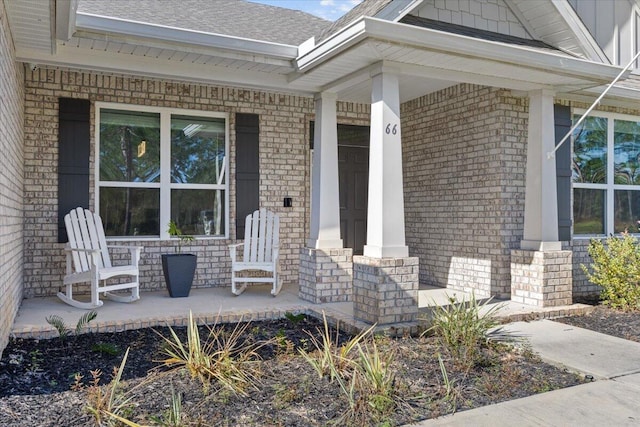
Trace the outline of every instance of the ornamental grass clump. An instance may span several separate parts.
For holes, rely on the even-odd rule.
[[[432,312],[431,327],[424,333],[431,333],[437,337],[440,343],[453,359],[470,369],[476,362],[480,354],[480,348],[488,342],[489,331],[500,323],[495,316],[501,308],[501,304],[485,308],[491,299],[479,304],[474,294],[469,301],[458,301],[456,297],[448,297],[450,304],[442,306],[435,305]]]
[[[243,338],[248,327],[248,323],[238,323],[232,331],[228,332],[221,326],[208,327],[208,336],[202,341],[197,323],[190,312],[187,328],[187,340],[184,344],[173,328],[169,328],[171,337],[162,337],[167,345],[164,351],[166,358],[161,361],[168,368],[185,368],[192,378],[200,380],[204,390],[208,392],[210,386],[215,383],[221,388],[226,389],[240,395],[247,395],[247,388],[256,388],[261,376],[258,349],[269,342],[254,343]]]
[[[308,352],[300,348],[299,353],[314,369],[320,378],[326,377],[339,386],[347,402],[346,410],[337,421],[337,425],[357,426],[364,425],[379,425],[384,423],[397,407],[399,398],[396,387],[394,370],[391,366],[395,359],[395,352],[391,351],[382,354],[376,343],[376,338],[372,336],[375,325],[359,333],[340,346],[339,333],[336,329],[335,337],[330,333],[326,318],[323,312],[324,331],[320,331],[320,340],[310,333],[311,341],[316,351]]]
[[[580,265],[589,281],[601,287],[601,299],[603,304],[622,310],[640,310],[640,251],[637,238],[624,231],[619,237],[609,236],[604,242],[600,239],[592,239],[588,247],[588,252],[592,260],[590,266]]]

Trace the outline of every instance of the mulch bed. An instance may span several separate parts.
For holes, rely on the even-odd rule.
[[[169,336],[168,328],[143,329],[118,333],[86,334],[66,339],[34,340],[24,339],[12,340],[0,359],[0,426],[74,426],[97,425],[86,409],[93,379],[99,369],[100,385],[111,381],[113,368],[119,365],[127,347],[129,354],[124,372],[125,388],[130,390],[131,403],[127,413],[128,418],[144,425],[161,425],[165,421],[173,392],[182,396],[182,425],[244,425],[251,426],[274,425],[288,426],[345,424],[341,419],[347,407],[346,397],[336,381],[320,377],[299,354],[298,349],[312,350],[310,333],[317,337],[323,323],[314,318],[305,316],[274,321],[252,322],[246,329],[243,337],[249,342],[271,341],[260,349],[261,376],[256,388],[249,389],[246,397],[213,387],[204,391],[201,382],[192,379],[184,372],[158,369],[166,345],[161,336]],[[520,346],[515,347],[502,343],[494,343],[484,348],[478,362],[468,370],[452,359],[434,337],[376,338],[382,355],[395,354],[391,365],[395,376],[395,409],[381,419],[369,420],[368,425],[386,421],[389,425],[400,425],[459,411],[579,384],[584,381],[581,377],[546,364]],[[629,333],[637,338],[640,324],[636,319],[634,331]],[[447,379],[443,377],[439,357],[446,367]],[[185,328],[177,328],[178,333],[184,338]],[[217,325],[231,330],[235,325]],[[340,334],[343,341],[350,337]],[[354,425],[363,422],[351,420]]]
[[[640,312],[636,311],[626,312],[605,307],[606,306],[598,306],[590,313],[583,316],[575,316],[559,319],[556,321],[563,323],[591,330],[605,334],[633,341],[640,342]]]

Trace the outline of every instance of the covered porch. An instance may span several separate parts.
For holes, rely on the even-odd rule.
[[[470,37],[432,29],[424,22],[391,23],[363,17],[302,53],[297,61],[299,74],[293,77],[291,83],[323,88],[317,94],[309,240],[300,253],[301,297],[317,303],[352,300],[355,318],[371,323],[388,324],[411,322],[417,315],[419,284],[438,285],[483,297],[512,298],[514,302],[541,307],[557,307],[572,304],[572,252],[563,250],[562,242],[572,239],[561,234],[561,226],[570,230],[570,212],[560,212],[558,205],[571,206],[558,186],[570,183],[560,161],[551,155],[570,118],[556,112],[565,94],[610,82],[621,70],[617,67],[585,61],[539,42],[506,36],[497,41],[480,31]],[[341,239],[336,106],[337,101],[367,103],[371,106],[366,240],[362,256],[353,255]],[[346,286],[351,275],[354,287]],[[560,168],[565,179],[559,184]]]

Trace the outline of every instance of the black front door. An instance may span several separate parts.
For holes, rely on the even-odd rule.
[[[338,152],[341,234],[345,246],[353,249],[354,255],[361,255],[366,241],[367,208],[368,192],[369,127],[338,125]]]

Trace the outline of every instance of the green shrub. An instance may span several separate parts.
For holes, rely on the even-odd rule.
[[[588,252],[592,260],[590,266],[581,265],[589,281],[601,287],[601,299],[604,304],[616,308],[627,310],[640,308],[640,250],[637,239],[625,231],[620,237],[610,236],[604,242],[599,239],[592,239],[588,248]]]

